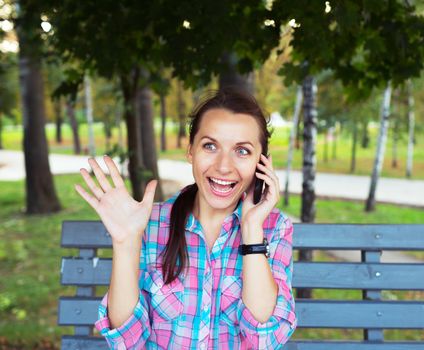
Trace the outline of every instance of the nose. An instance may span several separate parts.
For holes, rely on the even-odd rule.
[[[217,163],[217,169],[222,173],[228,173],[232,171],[233,165],[233,161],[230,154],[226,153],[227,152],[223,152],[218,156]]]

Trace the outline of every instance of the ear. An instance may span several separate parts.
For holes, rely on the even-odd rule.
[[[186,158],[187,156],[187,160],[191,165],[192,163],[192,149],[191,145],[188,145],[187,149]]]

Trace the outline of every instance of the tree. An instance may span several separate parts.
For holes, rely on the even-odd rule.
[[[384,92],[384,96],[382,105],[381,114],[380,128],[378,138],[376,155],[372,174],[369,194],[366,202],[365,211],[371,211],[375,209],[375,196],[377,185],[378,178],[380,174],[384,160],[384,154],[387,136],[387,132],[390,113],[390,102],[392,89],[390,81]]]
[[[414,98],[412,88],[412,84],[411,80],[407,80],[407,106],[408,128],[408,139],[407,158],[406,173],[406,177],[410,178],[412,175],[413,164],[414,144],[414,130],[415,126],[414,103]]]
[[[298,1],[294,3],[283,0],[273,2],[273,15],[281,20],[295,19],[291,43],[293,60],[283,66],[282,72],[285,76],[287,84],[295,81],[300,83],[308,76],[316,74],[326,69],[331,69],[336,79],[340,79],[352,97],[357,99],[367,97],[374,88],[382,87],[389,79],[396,86],[412,76],[418,76],[423,66],[424,48],[424,18],[415,14],[415,8],[406,2],[390,1],[375,1],[358,2],[353,0],[328,4],[321,2]],[[319,46],[315,43],[319,37]],[[286,11],[290,11],[288,18]],[[313,206],[307,205],[312,210]]]
[[[45,124],[45,115],[43,81],[41,70],[41,57],[43,45],[40,30],[40,12],[35,3],[28,0],[22,0],[17,4],[18,16],[15,21],[18,35],[20,50],[19,55],[20,83],[22,100],[24,127],[24,135],[23,144],[25,160],[26,180],[26,212],[29,214],[54,212],[62,209],[56,194],[49,165],[47,141],[44,128]]]
[[[292,125],[290,133],[289,144],[288,154],[287,159],[287,166],[285,186],[284,195],[284,203],[287,207],[289,204],[289,179],[291,168],[292,158],[293,160],[294,143],[296,135],[296,131],[303,97],[302,92],[302,87],[298,86],[297,90],[295,106],[292,121]]]

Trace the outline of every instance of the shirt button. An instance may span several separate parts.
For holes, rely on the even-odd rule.
[[[205,343],[201,343],[200,345],[200,349],[202,350],[206,349],[206,344]]]

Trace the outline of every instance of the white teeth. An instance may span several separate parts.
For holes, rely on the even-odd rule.
[[[216,183],[222,185],[230,185],[235,183],[236,182],[225,181],[217,179],[215,179],[211,177],[210,178],[211,180]]]

